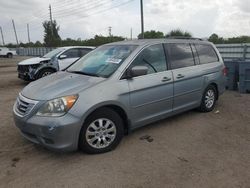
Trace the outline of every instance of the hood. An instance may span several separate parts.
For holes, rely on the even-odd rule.
[[[46,61],[50,60],[50,58],[38,57],[33,57],[35,58],[30,58],[22,61],[17,64],[20,65],[31,65],[38,64],[42,61]]]
[[[58,72],[40,79],[36,81],[32,82],[24,88],[21,92],[22,95],[28,98],[35,100],[50,100],[58,97],[70,95],[77,94],[81,91],[97,84],[106,79],[104,78],[98,77],[94,77],[83,75],[65,72],[66,71],[61,71],[63,72]]]

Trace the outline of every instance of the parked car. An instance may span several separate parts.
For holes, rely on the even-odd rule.
[[[0,47],[0,56],[7,57],[7,58],[11,58],[15,55],[17,55],[16,52],[16,51],[8,49],[9,48],[4,47]]]
[[[89,52],[95,48],[96,47],[82,46],[73,46],[69,47],[61,47],[54,50],[48,53],[41,57],[36,57],[24,60],[18,63],[18,77],[21,79],[28,81],[32,81],[51,74],[60,70],[64,69],[73,63],[81,57],[85,55]]]
[[[100,153],[110,151],[118,145],[124,135],[135,129],[145,125],[185,111],[197,108],[203,112],[209,112],[213,110],[216,102],[225,89],[226,71],[223,61],[218,51],[212,43],[198,40],[154,39],[143,40],[125,41],[108,44],[99,47],[88,54],[66,69],[31,83],[21,91],[13,108],[15,123],[24,137],[33,142],[55,150],[71,151],[79,148],[88,153]]]

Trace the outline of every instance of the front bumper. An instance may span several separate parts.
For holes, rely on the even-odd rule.
[[[59,151],[73,151],[78,149],[78,143],[79,135],[82,124],[78,118],[70,114],[69,113],[61,117],[47,117],[33,116],[29,118],[24,116],[24,117],[19,116],[14,110],[14,120],[16,125],[19,129],[24,137],[34,143],[39,144],[49,149]]]
[[[31,79],[29,75],[27,74],[29,73],[18,73],[18,78],[19,78],[26,81],[31,81]]]
[[[18,65],[17,69],[18,73],[18,78],[19,78],[26,81],[30,81],[35,80],[35,77],[37,72],[40,65],[41,64],[36,64],[34,65]]]

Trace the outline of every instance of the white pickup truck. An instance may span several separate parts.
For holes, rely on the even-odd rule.
[[[16,56],[16,51],[10,50],[8,48],[4,47],[0,47],[0,56],[5,56],[3,57],[12,58],[15,54]]]

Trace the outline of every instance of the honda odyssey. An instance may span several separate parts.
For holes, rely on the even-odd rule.
[[[119,143],[124,135],[135,129],[145,125],[185,111],[197,108],[203,112],[209,112],[213,110],[219,97],[225,91],[226,70],[219,52],[212,43],[196,39],[149,39],[143,40],[124,41],[103,45],[87,54],[65,70],[50,75],[29,84],[19,94],[13,108],[15,124],[26,139],[54,150],[69,151],[80,149],[87,153],[102,153],[114,149]]]

